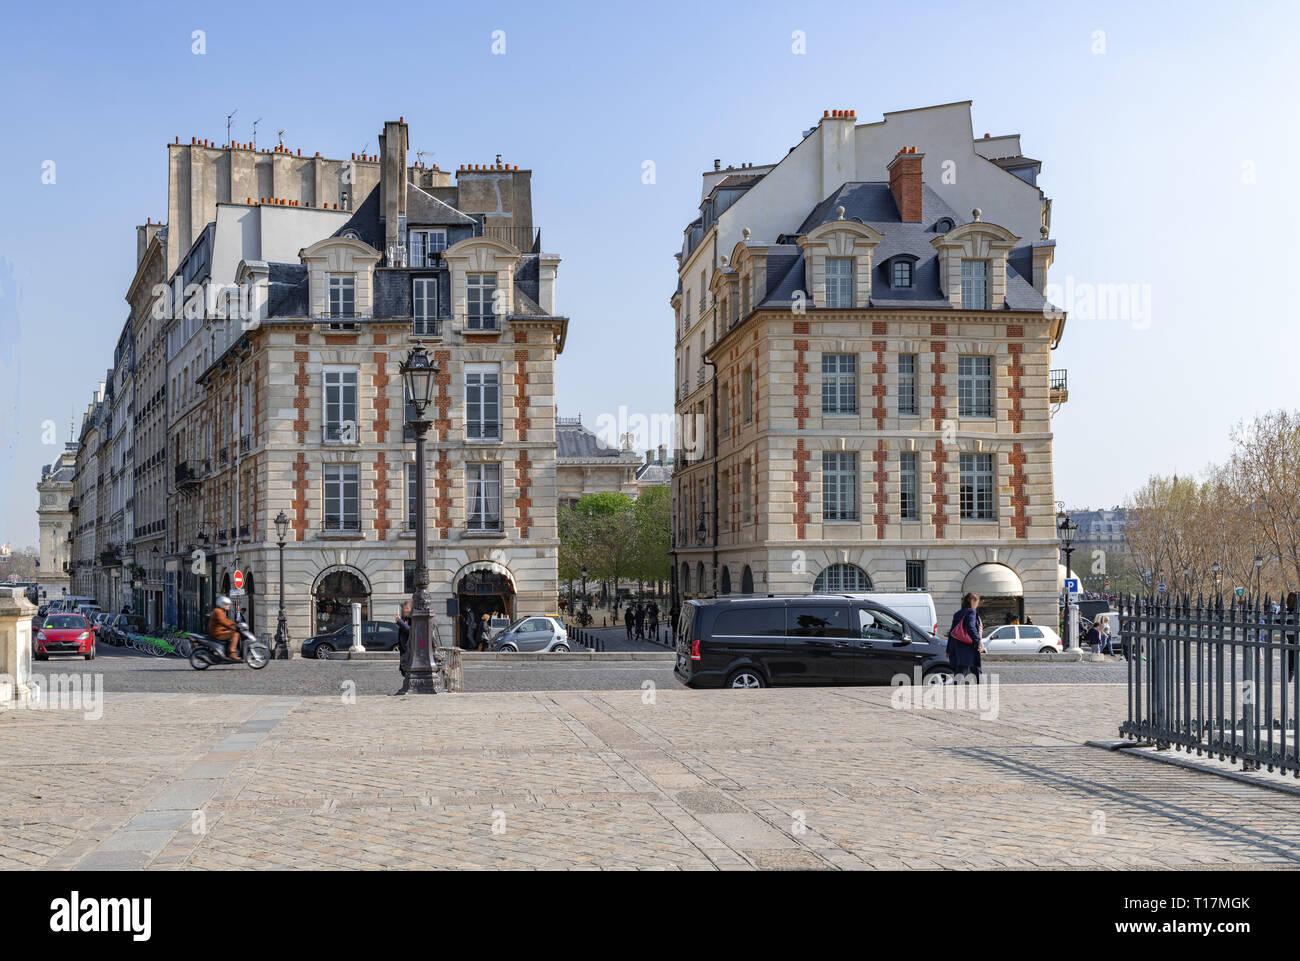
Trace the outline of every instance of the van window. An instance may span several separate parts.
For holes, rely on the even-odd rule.
[[[746,607],[719,612],[712,634],[716,636],[780,636],[784,631],[784,624],[782,607]]]
[[[787,608],[786,617],[787,635],[798,637],[851,637],[856,635],[849,628],[849,608],[845,606],[818,605],[816,606],[792,605]]]
[[[876,609],[859,609],[859,616],[860,637],[874,639],[895,640],[909,636],[901,621],[886,612]]]

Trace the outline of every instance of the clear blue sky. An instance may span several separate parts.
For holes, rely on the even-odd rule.
[[[528,4],[379,6],[362,4],[50,4],[10,5],[0,37],[0,178],[7,200],[0,225],[0,538],[21,546],[36,543],[34,484],[107,368],[127,311],[123,296],[134,271],[134,224],[166,216],[166,142],[197,136],[225,142],[225,115],[237,107],[232,136],[270,144],[281,127],[288,146],[333,157],[375,149],[382,120],[406,116],[415,149],[444,168],[502,157],[534,171],[534,207],[547,249],[563,255],[557,303],[573,322],[558,371],[560,411],[593,423],[604,412],[665,413],[672,409],[674,253],[698,203],[699,175],[719,156],[724,164],[778,160],[827,107],[853,108],[867,122],[890,110],[971,99],[976,134],[1020,132],[1025,153],[1043,161],[1041,184],[1054,200],[1055,282],[1136,285],[1151,292],[1151,321],[1072,318],[1053,365],[1070,371],[1071,401],[1054,420],[1057,496],[1075,506],[1116,504],[1152,472],[1193,471],[1226,453],[1229,426],[1257,411],[1296,404],[1296,377],[1288,369],[1300,346],[1294,303],[1300,207],[1292,170],[1300,157],[1294,41],[1300,31],[1295,3],[972,3]],[[58,423],[57,446],[42,446],[40,424]],[[193,30],[206,31],[206,54],[191,53]],[[491,53],[494,30],[505,31],[506,54]],[[644,160],[656,163],[656,184],[641,183]],[[806,33],[806,55],[791,53],[795,30]],[[42,163],[56,163],[56,184],[42,184]]]

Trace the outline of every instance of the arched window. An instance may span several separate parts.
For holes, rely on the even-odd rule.
[[[852,593],[867,592],[872,590],[870,578],[861,568],[850,564],[835,564],[824,569],[817,577],[813,589],[815,593]]]
[[[700,562],[697,566],[697,593],[702,594],[706,593],[707,589],[706,584],[706,576],[704,563]]]
[[[689,566],[686,562],[682,562],[680,570],[680,589],[682,593],[690,593],[690,571]]]
[[[721,572],[721,582],[720,593],[728,596],[731,592],[731,583],[729,567],[724,565]]]

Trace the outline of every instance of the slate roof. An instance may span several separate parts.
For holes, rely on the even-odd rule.
[[[474,219],[434,196],[412,183],[408,183],[407,194],[407,224],[418,226],[451,226],[455,225],[466,226],[476,224]]]
[[[308,310],[308,278],[306,264],[268,263],[269,272],[268,285],[268,317],[306,317]]]
[[[636,479],[647,484],[669,484],[672,477],[672,468],[660,462],[654,462],[650,464],[644,464],[636,471]]]
[[[919,223],[903,223],[888,183],[879,182],[847,183],[841,186],[812,210],[796,232],[801,236],[820,225],[838,219],[836,209],[843,205],[845,220],[859,221],[883,235],[874,252],[871,307],[953,310],[940,286],[938,253],[930,242],[940,233],[934,227],[943,218],[951,219],[954,227],[970,222],[950,207],[929,186],[922,185],[922,215]],[[769,245],[768,250],[768,291],[760,307],[790,307],[795,291],[808,291],[802,254],[796,244]],[[1008,256],[1006,310],[1040,310],[1047,301],[1032,287],[1032,244],[1027,242],[1013,249]],[[889,260],[903,254],[914,260],[913,287],[897,290],[890,287]]]
[[[556,427],[557,457],[564,458],[575,458],[587,460],[601,458],[618,458],[623,452],[607,445],[591,431],[580,423],[569,423],[559,422]]]

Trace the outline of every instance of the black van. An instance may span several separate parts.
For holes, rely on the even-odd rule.
[[[832,595],[719,598],[686,601],[681,614],[675,673],[688,687],[758,688],[777,685],[890,684],[898,674],[911,683],[918,677],[925,683],[943,683],[951,676],[945,641],[877,603]]]

